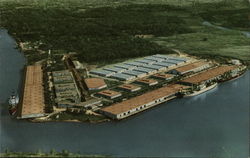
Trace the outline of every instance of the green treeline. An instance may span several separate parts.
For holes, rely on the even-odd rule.
[[[48,8],[40,7],[9,9],[3,12],[2,17],[3,21],[2,25],[8,29],[13,35],[13,33],[22,41],[41,41],[43,44],[41,49],[46,50],[50,49],[55,50],[63,50],[77,52],[79,59],[87,62],[104,61],[110,61],[115,59],[128,58],[160,53],[168,53],[169,50],[148,41],[135,36],[136,35],[152,35],[157,36],[162,35],[166,36],[175,34],[191,32],[191,30],[185,25],[185,21],[175,16],[167,14],[170,11],[180,11],[180,8],[166,5],[129,5],[125,6],[121,6],[116,8],[112,7],[105,7],[90,9],[88,9],[84,12],[79,12],[73,9]],[[27,59],[32,59],[36,57],[30,55]]]

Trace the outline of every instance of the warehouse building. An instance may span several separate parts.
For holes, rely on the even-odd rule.
[[[62,76],[71,76],[71,74],[69,70],[62,70],[58,71],[53,71],[52,74],[53,77]]]
[[[152,107],[171,99],[175,98],[177,93],[184,89],[188,87],[186,86],[175,84],[173,85],[169,85],[146,93],[136,97],[121,102],[101,109],[100,108],[99,112],[113,119],[117,119],[119,120],[127,117]]]
[[[166,60],[171,60],[182,61],[186,62],[190,59],[177,56],[167,55],[155,54],[157,55],[153,55],[153,57],[160,58]]]
[[[119,88],[126,91],[133,92],[138,91],[142,88],[141,87],[131,84],[124,84],[117,87]]]
[[[100,70],[92,70],[91,69],[90,74],[94,74],[100,76],[108,77],[114,74],[115,74],[115,72],[107,71],[108,70],[104,70],[98,69]]]
[[[139,66],[145,65],[145,63],[144,63],[133,61],[129,62],[125,62],[126,65],[130,65],[138,67]]]
[[[200,73],[192,76],[181,81],[179,82],[181,83],[190,86],[195,86],[204,87],[205,84],[210,82],[215,81],[218,79],[221,79],[221,76],[226,73],[229,72],[233,77],[237,74],[238,70],[239,69],[235,66],[218,66],[220,67],[213,68]]]
[[[153,56],[150,56],[146,57],[143,59],[152,60],[156,62],[160,62],[166,59],[158,58]]]
[[[103,90],[105,91],[98,92],[97,95],[103,97],[110,99],[114,99],[123,95],[119,92],[111,90]]]
[[[140,79],[136,80],[137,83],[149,86],[152,86],[158,84],[158,81],[151,79]]]
[[[209,63],[207,62],[201,61],[197,61],[199,62],[196,62],[183,66],[177,68],[169,71],[169,73],[175,74],[178,75],[183,75],[189,73],[193,73],[201,71],[210,67],[211,67]]]
[[[102,68],[105,70],[117,73],[120,73],[127,70],[123,68],[112,67],[108,67],[106,68]]]
[[[23,93],[22,102],[22,107],[21,111],[20,118],[24,119],[27,118],[32,118],[45,116],[44,110],[45,106],[44,99],[43,78],[43,75],[42,68],[40,65],[36,65],[32,66],[27,66],[26,71],[25,81]]]
[[[137,67],[137,66],[130,65],[122,64],[118,64],[113,66],[115,67],[124,69],[131,70]]]
[[[163,60],[162,62],[168,63],[176,65],[184,64],[186,62],[182,61],[169,59],[167,60]]]
[[[170,68],[175,66],[175,64],[171,63],[162,62],[158,62],[153,64],[154,65],[163,66],[167,68]]]
[[[147,73],[148,74],[152,74],[158,72],[156,70],[152,69],[150,69],[142,67],[137,67],[139,68],[134,69],[134,71],[138,71]]]
[[[80,102],[81,95],[76,85],[75,84],[72,74],[69,70],[65,70],[61,71],[56,71],[52,72],[54,86],[55,90],[55,94],[56,96],[55,101],[57,104],[58,108],[67,108],[63,105],[67,105],[64,103],[68,102],[74,104],[72,103],[76,103]]]
[[[148,74],[147,73],[138,71],[130,70],[129,70],[122,73],[130,75],[137,77],[138,78],[144,77]]]
[[[144,68],[153,69],[157,71],[161,71],[166,70],[166,67],[165,66],[155,65],[145,65],[143,66]]]
[[[111,78],[117,79],[123,81],[127,81],[132,80],[136,78],[135,76],[121,73],[117,73],[111,76]]]
[[[99,78],[87,78],[85,79],[84,80],[84,81],[89,91],[90,90],[98,90],[103,89],[107,87],[107,85],[103,79]]]
[[[56,94],[58,92],[63,92],[68,90],[72,90],[72,91],[76,89],[75,85],[72,81],[72,83],[56,84],[54,84]]]
[[[174,77],[175,76],[171,74],[160,73],[152,75],[152,77],[157,78],[155,79],[169,80],[173,79]]]
[[[149,64],[150,65],[156,62],[156,61],[145,59],[142,59],[135,61],[138,62],[145,64],[143,65],[147,64],[148,65]]]

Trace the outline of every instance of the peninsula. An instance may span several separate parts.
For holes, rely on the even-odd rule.
[[[12,96],[11,105],[19,102],[16,114],[17,119],[26,119],[37,122],[56,121],[79,121],[98,122],[123,119],[172,99],[181,97],[198,95],[215,87],[217,83],[236,78],[245,72],[250,63],[249,48],[249,9],[247,0],[235,1],[218,0],[214,2],[204,1],[183,2],[177,3],[173,0],[167,2],[155,0],[153,4],[136,0],[132,2],[116,1],[89,2],[81,0],[75,1],[69,4],[64,0],[46,2],[29,0],[22,2],[11,0],[1,2],[1,21],[0,26],[6,29],[17,40],[17,46],[27,59],[27,63],[23,71],[23,85],[19,100]],[[14,113],[16,108],[12,108],[9,112]]]

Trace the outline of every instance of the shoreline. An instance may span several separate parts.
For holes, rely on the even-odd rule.
[[[45,120],[31,119],[27,119],[27,121],[34,123],[40,123],[55,122],[61,122],[76,123],[90,123],[94,124],[106,122],[110,122],[111,120],[107,118],[102,120],[96,121],[87,120],[85,121],[81,121],[76,119],[72,120]]]

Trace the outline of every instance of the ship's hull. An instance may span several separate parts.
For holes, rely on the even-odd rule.
[[[15,116],[15,115],[17,111],[17,106],[10,106],[9,109],[9,113],[11,116]]]
[[[14,95],[11,95],[9,99],[9,108],[8,106],[9,113],[11,116],[15,116],[15,115],[17,112],[17,108],[19,101],[19,97]]]

